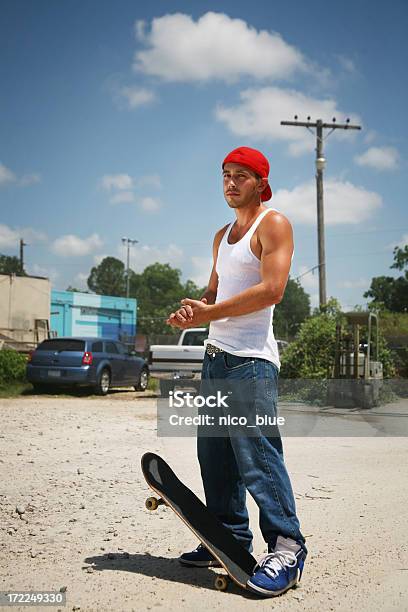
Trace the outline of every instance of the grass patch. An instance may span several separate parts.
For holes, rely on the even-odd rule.
[[[12,382],[14,383],[4,384],[4,383],[0,385],[0,398],[17,397],[23,395],[28,395],[33,392],[33,388],[31,384],[27,382]]]
[[[152,378],[150,376],[148,383],[147,390],[155,392],[157,392],[159,388],[159,383],[158,379]]]

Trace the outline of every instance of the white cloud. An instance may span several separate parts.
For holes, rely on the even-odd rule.
[[[161,201],[157,198],[149,197],[144,197],[139,199],[139,204],[142,209],[147,212],[155,212],[160,209],[161,205]]]
[[[119,191],[112,196],[110,200],[110,204],[120,204],[125,203],[132,204],[137,203],[141,209],[147,212],[155,212],[161,208],[161,203],[160,199],[149,196],[141,197],[137,197],[133,191]]]
[[[156,174],[151,174],[153,175],[146,175],[137,180],[137,183],[138,187],[143,188],[153,188],[159,190],[162,188],[162,185],[160,176]]]
[[[356,66],[353,60],[350,58],[346,56],[342,55],[337,55],[337,59],[341,67],[344,71],[349,73],[354,75],[357,71]]]
[[[0,185],[15,181],[16,177],[14,173],[3,164],[0,161]]]
[[[29,174],[26,174],[21,177],[20,181],[20,185],[23,186],[28,186],[33,184],[37,184],[41,182],[41,176],[37,173],[33,173]]]
[[[168,246],[161,248],[157,246],[144,245],[136,244],[130,248],[130,268],[139,274],[144,270],[146,266],[153,264],[156,262],[163,263],[168,263],[173,267],[178,267],[184,263],[184,259],[183,250],[175,244],[169,244]],[[118,245],[118,252],[119,256],[126,265],[127,253],[127,247],[123,245]]]
[[[156,100],[156,94],[151,90],[145,88],[141,88],[133,86],[126,86],[121,88],[118,92],[120,96],[126,100],[128,107],[132,110],[141,106],[149,104]]]
[[[12,229],[5,225],[0,225],[0,248],[6,248],[13,247],[17,250],[18,246],[18,242],[21,237],[17,231]]]
[[[204,257],[192,256],[191,259],[193,267],[192,273],[190,276],[193,281],[200,287],[207,286],[212,268],[213,262],[212,257]]]
[[[393,251],[395,247],[398,247],[403,249],[407,244],[408,246],[408,234],[404,234],[399,242],[393,242],[387,245],[386,250],[391,251]]]
[[[241,102],[237,106],[227,107],[220,104],[216,109],[216,118],[227,126],[231,132],[237,136],[263,141],[284,141],[289,142],[289,151],[292,155],[296,155],[315,150],[315,138],[304,128],[279,125],[281,120],[292,120],[296,114],[300,121],[305,121],[309,115],[313,121],[319,118],[328,121],[335,117],[350,117],[354,123],[360,121],[357,115],[347,114],[337,108],[337,102],[333,99],[324,100],[310,97],[298,91],[273,87],[267,87],[259,89],[247,89],[240,93]],[[336,138],[343,138],[336,131]]]
[[[349,289],[362,288],[368,289],[370,285],[370,280],[362,278],[354,280],[341,280],[337,282],[337,286],[341,288]]]
[[[330,178],[324,181],[324,211],[325,225],[340,225],[345,224],[354,225],[371,220],[372,216],[382,205],[382,199],[380,195],[348,182],[343,182]],[[274,195],[272,201],[272,207],[277,209],[288,217],[290,221],[310,225],[316,225],[316,187],[314,181],[310,181],[297,186],[292,190],[280,189]]]
[[[165,15],[152,20],[150,31],[146,32],[146,23],[137,21],[135,27],[136,36],[149,47],[135,54],[134,68],[147,74],[157,76],[167,81],[207,81],[211,79],[220,79],[231,83],[244,75],[259,79],[288,79],[297,71],[307,70],[307,61],[299,50],[285,42],[278,33],[264,30],[258,31],[241,19],[234,19],[223,13],[207,12],[195,22],[191,16],[180,13]]]
[[[39,174],[37,173],[24,174],[21,178],[18,178],[15,173],[5,166],[4,164],[0,163],[0,185],[8,183],[16,183],[23,187],[42,182]]]
[[[123,174],[105,175],[101,178],[100,183],[101,187],[107,191],[116,190],[129,190],[133,188],[133,178],[127,174]]]
[[[376,131],[371,129],[366,132],[364,136],[364,143],[366,144],[370,144],[374,141],[377,136],[377,132]]]
[[[298,275],[296,273],[296,277],[300,276],[299,280],[304,289],[314,289],[319,287],[319,281],[318,270],[316,269],[306,274],[311,268],[303,265],[299,267]]]
[[[83,256],[91,253],[102,246],[102,241],[98,235],[95,233],[87,238],[83,239],[72,234],[63,236],[55,240],[51,246],[51,250],[58,255],[63,256]]]
[[[401,248],[402,248],[407,245],[408,245],[408,234],[404,234],[401,240],[397,245],[398,246]]]
[[[144,40],[145,38],[146,22],[143,20],[139,20],[135,22],[134,27],[135,34],[136,38],[140,40]]]
[[[74,278],[75,282],[74,285],[78,285],[78,288],[88,290],[87,281],[87,280],[89,276],[89,272],[88,274],[80,272],[81,273],[76,274],[75,279]]]
[[[28,243],[43,241],[47,239],[46,235],[42,232],[40,232],[32,228],[18,228],[13,229],[6,225],[0,223],[0,248],[15,248],[16,252],[19,247],[19,242],[21,238]]]
[[[115,194],[114,194],[110,200],[111,204],[127,203],[131,203],[135,202],[135,196],[133,192],[131,191],[121,191]]]
[[[393,170],[398,167],[399,157],[398,151],[393,147],[371,147],[364,153],[354,158],[356,163],[361,166],[366,166],[380,171],[389,170]]]
[[[52,282],[50,283],[55,283],[60,276],[59,272],[54,268],[50,268],[41,266],[35,263],[33,265],[28,267],[28,273],[34,276],[39,276],[48,278]]]
[[[138,197],[137,191],[148,192],[152,189],[156,190],[160,190],[162,186],[159,174],[146,175],[136,179],[128,174],[120,174],[104,175],[99,182],[100,186],[105,190],[113,193],[110,199],[110,204],[120,204],[125,203],[132,204],[137,203],[142,210],[149,212],[156,212],[161,206],[161,201],[157,198],[152,197],[148,195]]]
[[[312,310],[319,307],[320,300],[319,293],[312,293],[314,294],[310,294],[310,305]]]
[[[111,256],[107,254],[99,254],[95,255],[94,255],[93,259],[95,266],[98,266],[105,258]]]
[[[28,243],[47,241],[47,236],[45,233],[32,228],[17,228],[15,231],[21,235],[19,236],[25,240]]]

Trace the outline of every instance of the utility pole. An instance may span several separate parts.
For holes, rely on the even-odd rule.
[[[24,271],[24,247],[27,246],[28,246],[24,241],[23,239],[20,239],[20,271],[23,275]]]
[[[129,296],[129,282],[130,276],[129,272],[130,268],[129,269],[130,257],[130,246],[135,244],[139,242],[136,240],[123,237],[122,239],[122,243],[127,245],[127,259],[126,280],[126,297],[128,300]]]
[[[324,217],[323,194],[323,173],[326,162],[323,152],[323,142],[335,129],[354,130],[360,130],[361,126],[350,124],[350,119],[347,119],[345,124],[337,124],[335,116],[332,120],[332,123],[326,123],[319,119],[314,122],[308,116],[306,122],[298,121],[298,115],[294,116],[295,121],[280,121],[281,125],[301,127],[305,127],[313,134],[312,128],[316,129],[316,182],[317,204],[318,255],[319,283],[319,299],[320,309],[327,303],[326,286],[325,241],[324,234]],[[324,139],[323,137],[323,129],[331,129]]]

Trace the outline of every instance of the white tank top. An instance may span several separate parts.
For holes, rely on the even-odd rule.
[[[278,348],[273,329],[273,315],[275,304],[249,314],[223,318],[210,323],[208,342],[232,354],[247,357],[260,358],[273,362],[280,371],[280,362]],[[216,264],[216,271],[218,275],[218,286],[216,303],[224,301],[261,282],[260,267],[260,261],[252,252],[250,246],[251,237],[266,214],[275,209],[268,208],[259,215],[245,235],[237,242],[233,244],[227,243],[233,223],[230,223],[220,243]]]

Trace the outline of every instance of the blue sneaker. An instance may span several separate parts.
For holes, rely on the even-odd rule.
[[[295,586],[302,575],[306,554],[297,542],[289,538],[278,536],[274,552],[269,553],[265,555],[255,568],[254,575],[246,582],[251,590],[268,597],[277,596]]]
[[[181,564],[186,565],[197,567],[221,567],[220,563],[216,560],[210,552],[200,543],[197,548],[191,552],[185,553],[180,556],[178,560]]]

